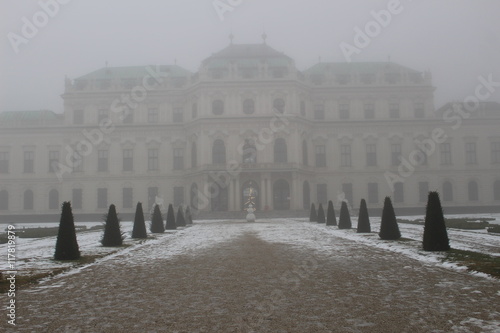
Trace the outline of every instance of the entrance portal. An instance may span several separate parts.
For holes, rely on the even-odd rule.
[[[285,179],[280,179],[274,183],[273,190],[273,205],[275,210],[286,210],[290,209],[290,188],[288,183]]]

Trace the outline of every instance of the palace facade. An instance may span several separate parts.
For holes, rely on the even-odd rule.
[[[305,70],[297,69],[293,59],[264,43],[259,44],[233,44],[205,59],[195,73],[175,65],[131,67],[106,67],[72,80],[67,78],[63,95],[64,113],[60,115],[48,110],[1,112],[0,117],[0,216],[58,214],[62,201],[71,200],[75,213],[103,215],[112,202],[121,213],[134,213],[136,202],[141,201],[150,209],[155,202],[188,205],[200,211],[241,211],[251,202],[260,210],[307,210],[312,203],[347,200],[355,209],[363,197],[370,207],[380,207],[385,196],[391,196],[396,209],[425,207],[428,190],[439,190],[443,206],[450,208],[474,207],[485,210],[500,206],[500,104],[491,102],[474,105],[457,103],[435,108],[431,75],[390,62],[348,63],[319,63]]]

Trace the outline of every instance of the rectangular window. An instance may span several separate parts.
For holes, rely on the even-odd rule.
[[[175,206],[179,206],[184,204],[184,187],[174,187],[174,201],[173,205]]]
[[[316,160],[316,167],[326,167],[326,147],[323,145],[317,145],[315,148],[316,152],[316,156],[315,154]]]
[[[48,169],[50,173],[53,173],[58,171],[59,167],[59,151],[49,151],[49,161]]]
[[[368,203],[377,203],[379,202],[378,195],[378,183],[368,183]]]
[[[157,197],[159,192],[158,187],[149,187],[148,190],[148,209],[152,209],[152,208],[155,203],[156,195]]]
[[[440,151],[441,165],[450,165],[452,164],[451,155],[451,144],[449,143],[441,143],[440,146]]]
[[[133,208],[133,188],[124,188],[122,189],[123,201],[123,208]]]
[[[492,163],[495,164],[500,164],[500,142],[493,142],[492,145]]]
[[[323,206],[328,202],[327,189],[327,184],[317,184],[317,202],[323,204]],[[326,208],[325,206],[324,208]]]
[[[108,196],[107,188],[98,188],[97,195],[97,206],[99,209],[103,209],[107,208],[108,204],[108,200],[107,196]]]
[[[159,120],[159,113],[157,108],[149,108],[148,111],[148,123],[157,123]]]
[[[322,120],[325,119],[325,113],[324,104],[317,104],[315,105],[314,114],[314,119],[318,120]]]
[[[73,115],[73,124],[78,125],[83,124],[84,122],[84,110],[80,109],[76,110],[74,110]]]
[[[97,171],[102,172],[107,172],[108,170],[108,154],[109,154],[108,150],[98,150],[98,166]]]
[[[425,113],[424,108],[424,103],[420,102],[416,102],[415,104],[414,102],[414,117],[417,118],[424,118]]]
[[[71,160],[73,172],[83,172],[83,156],[79,155],[77,156],[79,157],[71,157]]]
[[[72,189],[72,198],[71,205],[73,209],[82,209],[82,204],[83,198],[82,193],[82,189]]]
[[[391,164],[392,166],[396,166],[400,165],[402,156],[402,151],[401,144],[391,144]]]
[[[148,149],[148,170],[151,171],[158,170],[159,168],[159,150],[157,149]]]
[[[98,112],[98,116],[97,121],[99,125],[103,120],[108,119],[108,110],[106,109],[99,109]]]
[[[132,109],[128,109],[123,115],[123,123],[126,124],[132,124],[134,120],[134,114]]]
[[[366,144],[366,160],[367,166],[375,166],[377,165],[377,161],[376,144]]]
[[[403,182],[397,182],[395,183],[394,184],[394,191],[393,196],[394,194],[394,202],[397,203],[403,203],[404,201],[404,193]]]
[[[348,144],[345,144],[341,145],[341,166],[344,167],[350,167],[351,165],[351,146]]]
[[[476,148],[476,143],[474,142],[469,142],[471,143],[466,143],[465,147],[465,151],[466,155],[465,154],[466,160],[466,164],[475,164],[477,163]]]
[[[349,104],[340,104],[339,107],[339,118],[342,119],[349,119],[350,117],[350,108]]]
[[[352,183],[343,183],[342,186],[342,191],[344,195],[345,200],[352,205],[353,201],[353,188]]]
[[[400,108],[399,103],[390,103],[389,106],[389,117],[394,119],[396,118],[400,118]]]
[[[26,173],[33,173],[34,171],[34,151],[25,151],[24,154],[24,161],[23,172]]]
[[[123,149],[123,171],[133,171],[133,149]]]
[[[179,107],[177,107],[173,109],[173,121],[174,123],[178,123],[183,122],[183,108]]]
[[[0,152],[0,173],[9,173],[9,153],[7,152]]]
[[[365,103],[364,106],[364,118],[367,119],[374,119],[375,117],[375,105],[372,103]]]
[[[176,170],[182,170],[184,167],[184,149],[180,148],[175,148],[173,152],[174,156],[173,157],[173,169]]]
[[[429,183],[427,182],[420,182],[418,183],[419,191],[419,202],[426,202],[428,197],[429,189]]]

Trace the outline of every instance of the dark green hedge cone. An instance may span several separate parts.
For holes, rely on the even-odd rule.
[[[192,215],[190,209],[190,208],[188,205],[185,212],[186,224],[193,224]]]
[[[55,250],[54,259],[59,260],[76,260],[80,258],[80,254],[79,247],[77,241],[75,228],[74,223],[74,219],[70,202],[64,202],[62,206],[62,210],[59,227]]]
[[[330,200],[328,203],[327,214],[326,225],[331,226],[336,226],[337,224],[335,213],[335,212],[332,201]]]
[[[116,211],[116,207],[112,204],[109,208],[108,214],[105,217],[105,227],[103,237],[101,243],[103,246],[108,247],[121,246],[123,242],[123,236],[120,229],[120,225],[118,217]]]
[[[381,222],[379,234],[379,237],[384,240],[396,240],[402,237],[401,236],[393,207],[390,197],[385,197],[384,203]]]
[[[177,213],[176,220],[176,225],[179,226],[186,226],[186,223],[182,206],[179,206]]]
[[[429,192],[425,219],[423,239],[423,249],[426,251],[448,251],[450,248],[448,236],[442,208],[438,192]]]
[[[147,233],[146,228],[143,211],[142,204],[143,203],[138,202],[136,208],[132,233],[132,238],[136,239],[147,238]]]
[[[314,203],[311,204],[310,213],[310,217],[309,221],[312,222],[317,222],[317,214],[316,209]]]
[[[165,229],[163,223],[163,219],[159,205],[155,205],[151,221],[150,231],[153,233],[163,233]]]
[[[350,229],[352,228],[352,224],[350,216],[347,205],[345,201],[342,201],[340,212],[338,227],[340,229]]]
[[[365,199],[361,199],[359,215],[358,219],[357,232],[358,233],[370,233],[371,231],[371,227],[366,203]]]
[[[172,204],[169,204],[168,210],[167,213],[166,225],[165,229],[168,230],[173,230],[177,229],[177,227],[175,219],[174,210]]]
[[[319,223],[325,223],[325,216],[323,208],[321,203],[320,203],[318,208],[317,221]]]

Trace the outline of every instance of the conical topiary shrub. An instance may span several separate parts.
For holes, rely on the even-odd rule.
[[[325,223],[325,216],[323,208],[321,203],[320,203],[318,208],[317,221],[319,223]]]
[[[172,204],[169,204],[168,210],[167,213],[166,225],[165,229],[168,230],[175,230],[177,227],[175,219],[174,210]]]
[[[358,233],[370,233],[371,231],[371,227],[366,203],[365,199],[361,199],[359,215],[358,219],[357,232]]]
[[[316,222],[317,220],[317,214],[316,209],[314,203],[311,204],[310,213],[310,220],[308,221],[312,222]]]
[[[448,251],[450,248],[448,236],[442,208],[438,192],[430,191],[428,197],[428,201],[426,211],[423,239],[423,249],[426,251]]]
[[[138,202],[136,208],[132,233],[132,238],[136,239],[147,238],[147,234],[144,217],[142,206],[142,202]]]
[[[76,260],[80,258],[80,254],[79,247],[77,241],[75,228],[74,223],[74,219],[70,202],[64,202],[62,206],[62,210],[59,227],[55,250],[54,259],[59,260]]]
[[[105,225],[103,237],[101,243],[103,246],[108,247],[121,246],[123,242],[123,236],[120,229],[120,222],[118,218],[115,205],[111,204],[108,213],[105,217]]]
[[[159,205],[155,205],[152,217],[151,218],[151,224],[150,229],[152,233],[163,233],[165,229],[164,228],[163,219]]]
[[[352,228],[352,225],[350,216],[346,201],[342,201],[339,219],[338,228],[341,229],[348,229]]]
[[[336,226],[337,224],[334,207],[333,206],[333,202],[330,200],[328,203],[327,214],[326,225],[329,226]]]
[[[176,220],[176,225],[179,226],[186,226],[186,223],[182,206],[179,206],[177,213]]]
[[[189,205],[188,205],[185,212],[185,216],[186,224],[193,224],[192,216],[191,211]]]
[[[390,197],[385,197],[384,203],[379,234],[379,237],[384,240],[396,240],[402,237],[401,236],[393,207]]]

